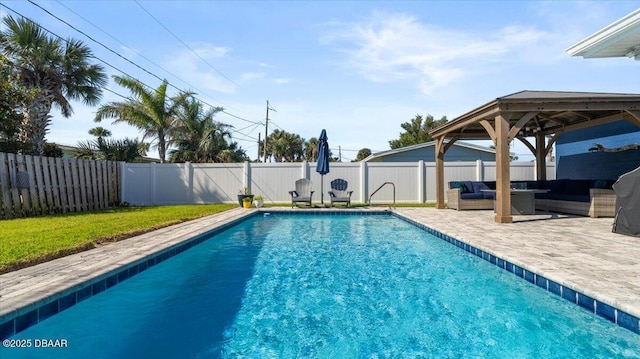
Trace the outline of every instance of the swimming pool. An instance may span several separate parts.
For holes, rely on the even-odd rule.
[[[393,216],[295,215],[274,214],[264,217],[255,217],[214,236],[210,239],[58,314],[16,335],[10,339],[66,339],[68,348],[0,349],[2,357],[118,357],[274,357],[336,357],[399,356],[450,357],[471,356],[494,357],[638,357],[640,346],[638,336],[534,286]]]

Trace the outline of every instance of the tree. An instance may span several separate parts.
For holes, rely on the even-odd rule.
[[[112,139],[108,138],[99,143],[97,140],[82,142],[77,143],[78,150],[76,150],[76,158],[99,160],[121,161],[128,162],[136,162],[146,155],[146,144],[142,143],[137,139],[131,139],[127,138],[121,139]]]
[[[109,137],[113,134],[109,130],[102,127],[94,127],[88,131],[89,134],[94,136],[97,137],[97,140],[100,141],[105,137]]]
[[[290,162],[301,161],[305,155],[303,148],[304,139],[297,134],[289,133],[283,130],[275,129],[267,138],[267,152],[269,157],[273,156],[275,162]]]
[[[401,133],[399,139],[389,141],[390,147],[392,149],[418,144],[433,140],[432,139],[428,132],[433,129],[442,125],[448,121],[445,115],[440,120],[436,120],[430,115],[428,115],[425,120],[421,115],[417,114],[410,122],[401,123],[401,127],[406,131]]]
[[[63,156],[63,152],[62,150],[57,144],[53,143],[45,142],[44,147],[44,156],[49,157],[53,157],[62,158]]]
[[[96,140],[88,140],[84,142],[78,142],[75,157],[84,159],[122,161],[129,162],[133,162],[146,155],[146,144],[139,142],[138,139],[130,139],[126,138],[121,140],[116,140],[110,139],[111,133],[110,131],[101,127],[97,127],[89,130],[89,134],[95,136]]]
[[[313,162],[317,161],[318,153],[317,154],[318,139],[317,137],[313,137],[306,141],[305,140],[304,147],[304,158],[306,161]]]
[[[27,98],[28,94],[26,90],[17,86],[12,68],[6,56],[0,53],[0,152],[18,153],[23,147],[18,140],[18,135],[20,124],[22,119],[21,110],[21,105]]]
[[[182,92],[175,97],[167,98],[167,89],[168,83],[165,79],[156,90],[149,89],[138,80],[130,77],[124,77],[114,76],[114,80],[121,86],[131,91],[133,97],[123,102],[111,102],[101,106],[96,113],[95,121],[99,122],[106,118],[115,118],[114,123],[124,122],[143,131],[143,142],[147,137],[157,141],[158,152],[161,164],[166,162],[167,136],[172,131],[179,108],[193,94],[188,92]]]
[[[170,151],[170,162],[184,162],[188,161],[197,163],[224,162],[241,162],[249,159],[245,152],[236,143],[231,141],[231,134],[229,130],[232,126],[218,122],[213,119],[216,113],[223,111],[222,107],[215,107],[205,111],[201,102],[192,98],[182,104],[177,116],[177,124],[172,128],[170,144],[177,146],[176,150]]]
[[[5,54],[13,66],[19,86],[32,91],[33,98],[22,103],[23,116],[19,131],[19,140],[29,148],[29,152],[42,155],[44,151],[45,136],[52,117],[50,113],[54,104],[59,108],[64,117],[70,117],[73,112],[69,100],[80,100],[87,105],[98,104],[102,95],[102,89],[108,81],[103,66],[88,62],[93,56],[91,50],[79,40],[69,39],[65,41],[47,36],[43,29],[37,24],[25,18],[16,20],[7,15],[3,20],[6,30],[0,33],[0,43]]]
[[[361,161],[367,157],[371,155],[371,150],[368,148],[362,148],[362,149],[358,151],[355,161]]]

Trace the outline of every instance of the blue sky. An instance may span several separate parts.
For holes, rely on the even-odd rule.
[[[269,132],[276,128],[299,134],[306,139],[319,136],[321,129],[326,129],[334,156],[342,149],[343,162],[354,159],[359,149],[366,147],[376,152],[389,149],[388,141],[398,138],[402,130],[400,125],[418,114],[451,119],[501,96],[524,90],[578,91],[640,93],[640,62],[625,58],[587,59],[566,55],[566,48],[640,7],[640,1],[258,1],[61,1],[37,1],[39,5],[141,67],[181,89],[195,91],[206,104],[224,107],[232,116],[219,113],[218,120],[235,126],[234,137],[253,159],[257,158],[257,133],[264,135],[264,124],[267,99],[277,112],[270,112]],[[2,0],[5,5],[61,36],[84,40],[98,58],[156,88],[160,80],[104,48],[27,1]],[[91,138],[86,131],[98,125],[108,128],[116,138],[139,137],[138,131],[124,124],[94,123],[93,118],[97,108],[75,103],[73,116],[65,119],[55,110],[47,140],[70,145]],[[534,159],[524,146],[517,144],[511,149],[523,160]],[[129,94],[111,80],[107,88],[123,95]],[[103,101],[122,100],[115,95],[105,92]],[[121,72],[105,65],[110,76]],[[14,13],[1,6],[0,14]]]

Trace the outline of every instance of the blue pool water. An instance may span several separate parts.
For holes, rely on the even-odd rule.
[[[443,241],[394,216],[289,215],[274,214],[266,217],[255,217],[214,236],[210,239],[58,314],[16,335],[10,339],[65,339],[68,348],[0,348],[0,357],[7,358],[288,358],[305,357],[328,358],[446,357],[539,358],[640,358],[640,337]]]

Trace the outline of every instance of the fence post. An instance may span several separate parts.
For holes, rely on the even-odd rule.
[[[361,161],[360,162],[360,196],[362,204],[367,202],[368,187],[367,189],[367,162]]]
[[[251,187],[250,189],[251,184],[250,171],[250,163],[246,160],[243,165],[243,188],[245,188],[245,187],[249,189],[249,193],[251,193]]]
[[[301,164],[301,178],[309,179],[309,172],[308,167],[309,169],[309,164],[305,159]]]
[[[126,167],[126,162],[122,161],[124,162],[120,162],[120,196],[119,201],[121,202],[125,202],[126,198],[124,198],[124,194],[126,193],[126,178],[127,174]]]
[[[424,203],[425,201],[425,176],[424,161],[419,159],[418,164],[418,189],[417,187],[418,195],[418,203]]]
[[[195,204],[193,203],[194,193],[194,188],[193,184],[194,180],[193,175],[193,168],[192,163],[188,161],[184,163],[184,169],[186,177],[187,183],[187,200],[189,204]]]
[[[482,160],[476,160],[476,181],[484,181],[484,164]]]
[[[156,162],[152,162],[151,167],[150,175],[151,179],[151,204],[154,205],[156,204]]]

